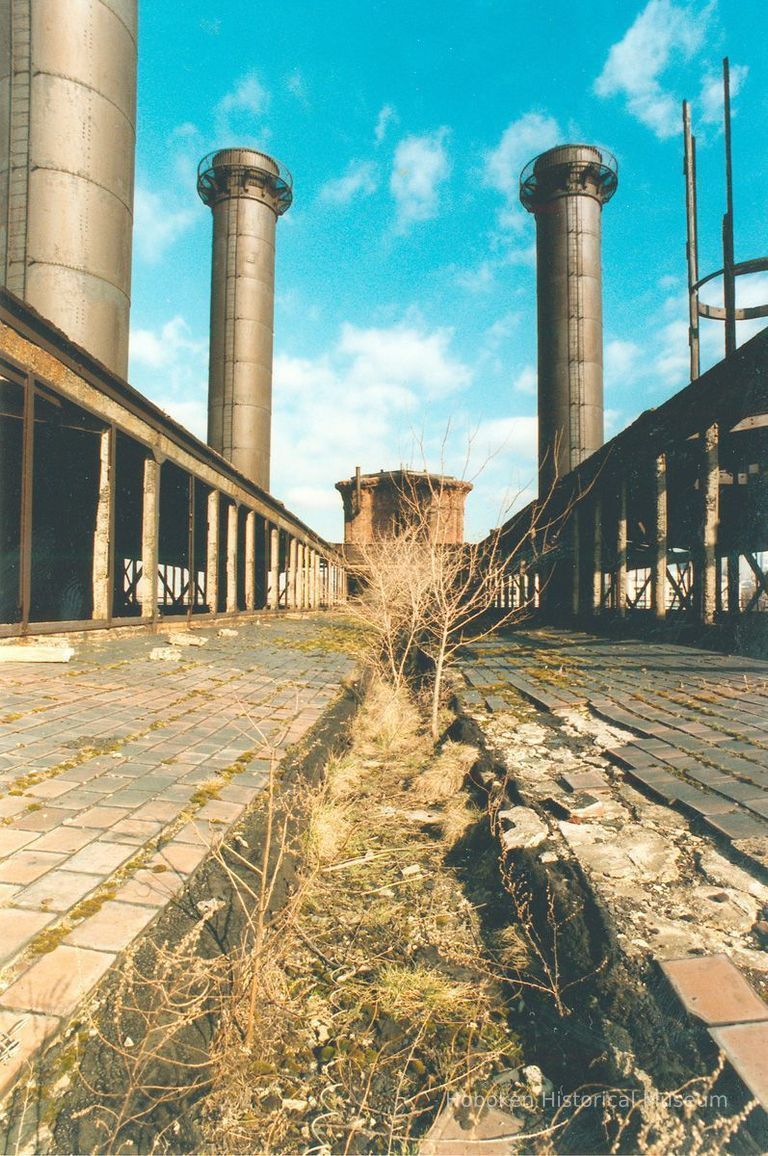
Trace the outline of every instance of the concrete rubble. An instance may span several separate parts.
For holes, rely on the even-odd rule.
[[[0,645],[0,663],[68,663],[76,652],[72,646],[52,643],[48,644],[38,642],[31,644],[20,642]]]
[[[684,953],[727,951],[739,966],[768,974],[768,957],[755,938],[754,927],[768,898],[768,888],[762,881],[726,859],[707,838],[695,834],[683,817],[637,792],[606,756],[607,744],[620,745],[633,737],[592,718],[584,711],[562,712],[562,731],[530,721],[531,709],[521,704],[522,724],[508,715],[478,716],[491,750],[511,775],[527,806],[500,812],[500,818],[513,815],[514,826],[502,836],[505,849],[543,846],[576,859],[614,921],[623,950],[648,958],[665,959]],[[569,811],[571,794],[560,780],[583,773],[600,774],[605,783],[600,809],[583,821],[578,814],[567,820],[552,816],[552,802],[559,803],[562,813]],[[563,734],[581,742],[571,745],[562,739]]]

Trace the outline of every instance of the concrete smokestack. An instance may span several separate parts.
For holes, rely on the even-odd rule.
[[[530,162],[521,175],[520,201],[536,217],[537,243],[539,495],[546,496],[554,480],[571,470],[603,444],[603,360],[602,335],[601,240],[601,207],[614,195],[618,179],[615,159],[602,149],[584,145],[563,145],[549,150]]]
[[[134,179],[137,43],[137,0],[0,0],[0,280],[120,376],[127,375]]]
[[[273,158],[252,149],[222,149],[201,161],[198,176],[198,195],[214,211],[208,416],[208,442],[241,472],[267,491],[270,483],[271,409],[274,303],[275,237],[276,221],[292,204],[291,175]]]

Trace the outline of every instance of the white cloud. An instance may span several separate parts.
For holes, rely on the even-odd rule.
[[[207,397],[194,400],[183,400],[176,397],[161,400],[157,403],[174,419],[186,429],[203,441],[207,441],[207,430],[208,414]]]
[[[300,69],[297,69],[286,78],[285,84],[287,89],[291,95],[295,97],[298,102],[306,107],[309,107],[309,100],[306,81],[303,74]]]
[[[349,378],[352,384],[370,387],[380,382],[388,386],[394,383],[404,387],[421,389],[427,397],[441,397],[467,386],[473,375],[466,365],[451,355],[449,348],[454,331],[446,327],[429,332],[407,325],[384,328],[360,329],[349,324],[343,324],[338,345],[339,354],[353,358],[349,370]]]
[[[455,282],[458,287],[468,292],[478,294],[490,291],[495,285],[495,263],[486,259],[473,269],[460,271],[455,278]]]
[[[214,112],[215,133],[222,146],[226,147],[232,143],[231,137],[253,127],[253,123],[262,119],[269,105],[270,97],[268,92],[261,83],[255,73],[251,72],[240,78],[231,90],[222,97],[216,106]]]
[[[713,70],[706,72],[702,80],[698,105],[696,110],[703,122],[721,125],[723,120],[724,98],[722,74]],[[730,68],[730,93],[732,101],[741,90],[749,72],[748,66],[733,64]]]
[[[526,395],[535,396],[537,392],[538,380],[537,370],[534,366],[529,364],[524,367],[516,377],[513,382],[513,387],[515,391]]]
[[[537,458],[537,437],[538,421],[535,416],[513,416],[485,421],[478,427],[475,439],[478,448],[492,454],[506,453],[511,454],[529,464]]]
[[[625,385],[633,378],[642,352],[639,346],[631,340],[614,339],[607,342],[604,347],[604,373],[606,388]]]
[[[399,119],[395,107],[389,104],[385,104],[381,109],[378,115],[374,131],[374,139],[376,144],[379,145],[384,141],[390,126],[398,123]]]
[[[350,475],[358,463],[367,472],[411,463],[421,467],[418,428],[435,426],[435,407],[468,385],[473,375],[469,367],[452,351],[452,330],[442,328],[433,330],[412,321],[387,327],[362,328],[348,323],[342,325],[330,350],[310,359],[279,353],[274,360],[273,485],[275,494],[290,506],[318,512],[317,529],[333,537],[341,534],[341,503],[334,489],[335,482]]]
[[[521,315],[518,311],[511,310],[497,318],[485,332],[484,337],[484,347],[495,349],[505,341],[509,339],[519,326]]]
[[[739,307],[750,307],[768,304],[768,273],[757,273],[736,278],[736,302]],[[763,318],[760,323],[763,328],[766,322]]]
[[[688,341],[688,294],[683,290],[666,298],[658,314],[657,323],[652,326],[654,334],[652,346],[641,359],[643,374],[647,373],[655,395],[668,396],[688,383],[690,379],[690,359]],[[700,359],[702,372],[724,358],[724,328],[722,322],[712,321],[702,318],[700,322]],[[736,298],[739,308],[768,303],[768,273],[736,278]],[[741,345],[766,327],[766,318],[737,322],[737,344]],[[709,285],[706,300],[713,304],[722,305],[722,290]]]
[[[534,267],[536,263],[536,243],[534,239],[529,245],[514,245],[509,247],[504,254],[499,263],[506,266],[521,266]]]
[[[181,140],[186,141],[199,135],[199,130],[197,126],[194,122],[183,122],[175,127],[170,134],[170,140]]]
[[[519,202],[519,180],[522,169],[533,157],[562,141],[560,129],[556,120],[547,114],[531,110],[508,125],[495,148],[485,155],[485,184],[502,194],[506,203],[500,217],[500,222],[503,226],[517,230],[524,228],[526,215]]]
[[[473,370],[453,349],[454,332],[447,328],[430,328],[411,312],[400,322],[384,328],[342,324],[330,348],[309,358],[278,352],[274,361],[272,474],[274,495],[332,541],[342,536],[342,508],[334,482],[350,476],[358,463],[367,472],[407,465],[464,475],[468,457],[475,487],[467,509],[468,534],[478,536],[509,514],[509,506],[535,478],[535,417],[508,417],[476,425],[467,409]],[[152,400],[203,440],[207,423],[207,343],[178,315],[153,326],[133,329],[131,345],[131,380]],[[504,339],[517,322],[516,314],[504,314],[487,332],[489,341]]]
[[[512,267],[534,267],[536,263],[536,245],[535,240],[528,245],[517,243],[517,232],[493,236],[491,240],[491,244],[497,255],[482,261],[476,268],[460,270],[454,274],[454,283],[466,292],[477,294],[488,293],[497,287],[497,275],[501,269]],[[513,225],[515,230],[519,224],[525,223],[517,208],[510,206],[508,220],[506,210],[502,217],[505,223]]]
[[[249,73],[240,79],[232,90],[226,94],[219,102],[217,106],[218,111],[225,114],[235,111],[245,111],[257,116],[263,115],[269,100],[268,93],[254,73]]]
[[[469,476],[475,483],[473,498],[485,517],[485,525],[477,528],[482,532],[502,523],[516,510],[522,508],[535,496],[537,473],[537,436],[538,424],[536,416],[509,416],[481,422],[474,432],[472,440],[472,460],[474,472],[470,470]],[[480,521],[474,513],[471,521]]]
[[[134,210],[134,242],[138,255],[143,261],[154,264],[161,260],[170,246],[174,243],[196,223],[199,218],[196,206],[188,207],[173,203],[172,194],[155,192],[140,184],[135,189]]]
[[[610,438],[614,436],[626,427],[627,424],[623,412],[618,410],[609,408],[604,410],[604,425],[606,438]]]
[[[130,381],[158,405],[198,437],[205,439],[207,424],[208,343],[206,338],[197,337],[180,314],[154,328],[133,328],[130,339]]]
[[[655,341],[658,351],[653,362],[657,383],[662,386],[662,391],[670,394],[690,380],[690,365],[688,341],[688,322],[680,318],[664,325],[658,330]]]
[[[340,205],[347,205],[356,198],[371,196],[378,189],[378,172],[377,167],[373,162],[357,160],[350,162],[344,175],[323,185],[319,194],[321,200],[328,203]]]
[[[628,112],[662,139],[670,137],[680,131],[680,100],[662,84],[662,78],[671,64],[692,59],[704,46],[709,22],[715,8],[715,0],[704,5],[677,4],[670,0],[650,0],[621,40],[610,48],[606,62],[594,85],[595,94],[605,98],[619,96],[625,99]]]
[[[155,330],[145,329],[134,329],[131,335],[131,355],[139,364],[152,368],[163,368],[174,365],[182,354],[189,354],[195,356],[205,356],[208,344],[203,340],[194,337],[186,321],[181,315],[177,315]]]
[[[450,164],[446,149],[446,142],[449,130],[444,126],[434,132],[418,136],[412,135],[401,140],[396,147],[390,183],[390,189],[395,200],[397,212],[396,231],[404,233],[415,223],[432,219],[438,215],[440,188],[450,175]]]

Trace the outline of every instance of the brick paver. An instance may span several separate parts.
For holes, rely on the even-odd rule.
[[[463,669],[470,688],[464,699],[497,711],[505,706],[498,692],[505,687],[518,691],[543,710],[554,712],[585,706],[610,723],[634,734],[633,740],[608,752],[636,785],[698,820],[716,836],[729,841],[764,865],[768,864],[768,661],[714,653],[676,645],[601,638],[565,630],[518,631],[473,647]]]
[[[239,625],[235,637],[220,637],[215,627],[198,631],[207,641],[203,647],[184,647],[179,663],[151,661],[156,635],[111,639],[89,634],[76,640],[77,655],[67,667],[5,663],[0,669],[0,942],[3,970],[0,974],[0,1092],[7,1088],[42,1041],[66,1019],[129,944],[183,887],[189,876],[263,788],[270,770],[321,716],[355,666],[328,615]]]
[[[709,1026],[768,1021],[768,1006],[759,997],[726,955],[667,960],[661,963],[662,970],[686,1009]]]

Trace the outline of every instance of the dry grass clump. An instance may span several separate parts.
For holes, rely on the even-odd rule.
[[[321,867],[333,862],[354,845],[354,824],[347,807],[332,800],[324,799],[318,801],[312,810],[309,819],[306,841],[308,863],[312,867]]]
[[[413,793],[423,803],[437,803],[454,800],[461,792],[465,779],[477,758],[477,751],[473,746],[446,741],[437,757],[431,760],[414,783]]]
[[[206,1105],[209,1152],[407,1152],[430,1121],[447,1090],[471,1088],[518,1061],[518,1046],[507,1026],[504,999],[481,948],[478,919],[445,860],[447,830],[462,833],[476,815],[459,793],[470,760],[468,750],[452,744],[438,757],[408,696],[374,683],[360,711],[349,751],[329,764],[324,791],[310,803],[307,869],[294,900],[282,917],[277,941],[267,933],[270,972],[260,976],[251,1049],[242,1046],[242,1013],[235,1006],[217,1040],[214,1090]],[[239,984],[244,996],[252,988],[250,979]]]
[[[531,954],[529,946],[516,924],[511,924],[498,929],[493,935],[493,947],[494,953],[500,965],[512,973],[520,973],[527,972],[531,966]]]
[[[429,757],[431,743],[424,731],[422,718],[410,695],[401,687],[394,687],[380,678],[374,678],[367,691],[365,702],[356,721],[355,738],[355,749],[362,758],[387,754],[393,758],[399,756],[412,757],[417,754],[424,758]]]
[[[380,968],[372,985],[372,992],[384,1012],[398,1020],[404,1020],[420,1024],[426,1016],[438,1023],[459,1025],[473,1019],[477,1011],[488,1000],[485,985],[456,980],[442,974],[435,968],[417,964],[409,966],[399,963],[388,963]]]
[[[447,850],[451,848],[463,838],[472,827],[485,819],[485,812],[476,807],[463,793],[445,801],[440,808],[440,831],[443,844]]]

